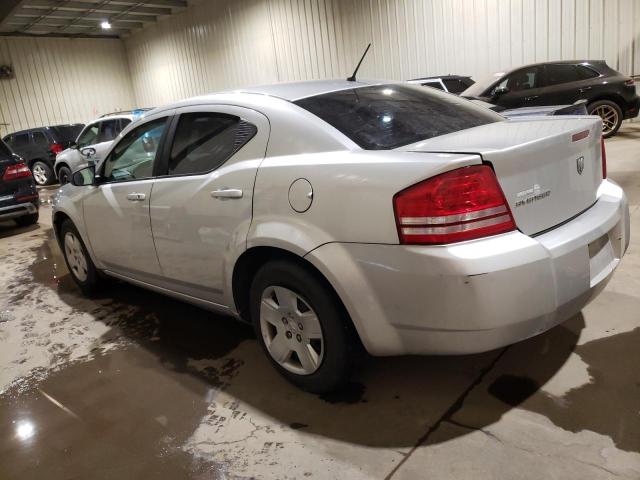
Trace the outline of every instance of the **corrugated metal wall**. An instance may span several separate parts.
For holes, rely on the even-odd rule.
[[[103,113],[133,107],[133,91],[123,42],[116,39],[83,39],[16,37],[0,37],[0,65],[7,64],[12,65],[15,75],[13,79],[0,79],[0,135],[26,128],[72,122],[86,122]]]
[[[201,93],[253,84],[305,79],[344,77],[350,74],[367,43],[371,40],[373,47],[361,70],[360,76],[370,78],[405,79],[436,74],[457,73],[481,76],[504,68],[537,61],[580,58],[605,58],[612,67],[628,74],[640,74],[640,0],[250,0],[234,1],[204,1],[125,40],[136,99],[140,105],[155,105]]]

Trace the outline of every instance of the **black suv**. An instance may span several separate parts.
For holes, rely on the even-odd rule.
[[[33,173],[34,179],[38,185],[48,185],[55,181],[54,167],[56,155],[73,144],[84,125],[80,124],[69,124],[46,127],[41,127],[15,132],[2,138],[12,150],[22,157]]]
[[[455,75],[448,74],[450,75],[425,77],[409,80],[408,83],[431,87],[455,94],[459,94],[475,83],[469,76]]]
[[[26,164],[22,162],[22,159],[13,153],[4,142],[0,141],[0,221],[13,219],[18,225],[23,226],[34,224],[38,221],[39,209],[39,197],[32,174]]]
[[[586,99],[589,114],[599,115],[603,122],[603,134],[605,138],[615,135],[623,120],[636,117],[640,107],[640,98],[636,93],[634,80],[610,68],[605,61],[583,60],[541,63],[525,66],[506,72],[497,73],[485,80],[477,82],[462,93],[463,97],[478,99],[510,109],[523,107],[572,104],[578,100]]]

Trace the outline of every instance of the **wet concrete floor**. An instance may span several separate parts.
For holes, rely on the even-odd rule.
[[[632,204],[632,242],[624,261],[604,292],[580,314],[541,336],[486,354],[458,357],[409,357],[368,359],[351,384],[341,392],[321,397],[302,393],[284,381],[265,360],[249,327],[183,303],[116,281],[94,298],[83,297],[70,278],[51,232],[49,206],[42,207],[40,226],[23,228],[0,222],[0,479],[274,478],[420,478],[441,479],[640,478],[640,209],[640,126],[632,124],[607,143],[610,176],[624,186]],[[45,200],[55,189],[42,192]]]

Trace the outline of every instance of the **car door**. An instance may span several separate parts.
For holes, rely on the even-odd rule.
[[[572,104],[580,98],[580,93],[581,83],[579,79],[575,65],[567,64],[546,64],[544,68],[545,85],[542,89],[540,94],[544,101],[543,105],[563,105]]]
[[[491,103],[507,108],[516,108],[540,105],[542,100],[540,94],[542,87],[542,80],[543,72],[541,67],[536,65],[523,68],[511,73],[494,86],[491,92]]]
[[[35,130],[31,132],[31,140],[30,145],[32,158],[38,158],[45,161],[51,161],[51,157],[50,146],[52,142],[48,139],[44,132],[39,130]]]
[[[150,118],[144,123],[127,133],[110,151],[96,173],[98,180],[93,190],[83,201],[84,217],[90,243],[95,255],[106,269],[137,280],[154,283],[160,274],[160,269],[153,241],[149,216],[149,205],[154,179],[154,167],[161,151],[170,117],[165,111]]]
[[[209,106],[176,109],[175,134],[165,157],[164,176],[156,179],[151,198],[151,222],[156,249],[163,276],[172,290],[217,304],[229,306],[225,300],[225,279],[227,260],[240,250],[244,250],[247,234],[251,220],[253,189],[258,166],[264,157],[269,136],[269,123],[265,116],[253,110],[231,106]]]

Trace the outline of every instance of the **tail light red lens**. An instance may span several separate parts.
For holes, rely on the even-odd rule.
[[[486,165],[480,165],[460,168],[431,178],[401,191],[394,196],[394,207],[399,236],[401,244],[446,244],[479,238],[515,230],[516,226],[509,208],[492,168]]]
[[[629,79],[624,82],[624,84],[627,86],[635,86],[635,81],[633,79]]]
[[[602,173],[603,179],[607,179],[607,175],[606,154],[606,150],[605,145],[604,138],[601,138],[601,149],[602,169]]]
[[[17,164],[8,166],[5,171],[3,175],[3,180],[15,180],[15,179],[31,177],[32,174],[29,168],[23,163],[19,163]]]
[[[62,145],[58,143],[54,143],[50,145],[50,151],[55,155],[56,155],[62,152],[64,149]]]

